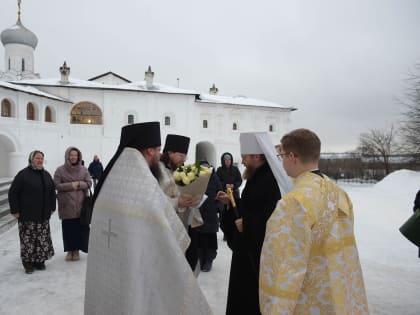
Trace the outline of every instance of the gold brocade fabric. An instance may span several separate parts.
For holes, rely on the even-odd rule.
[[[367,301],[361,268],[353,230],[353,211],[352,204],[346,193],[328,178],[308,172],[299,176],[295,181],[295,188],[281,200],[267,223],[266,234],[261,256],[260,273],[260,308],[263,315],[283,314],[312,315],[369,314]]]

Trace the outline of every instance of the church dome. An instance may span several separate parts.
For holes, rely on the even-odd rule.
[[[30,46],[34,49],[37,47],[38,40],[35,34],[27,28],[23,26],[19,18],[16,24],[6,30],[2,31],[1,36],[1,41],[3,45],[12,44],[20,44]]]

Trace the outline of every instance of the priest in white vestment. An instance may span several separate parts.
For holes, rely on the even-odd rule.
[[[158,122],[123,126],[119,148],[107,167],[95,193],[96,198],[92,220],[86,278],[85,305],[84,309],[86,315],[127,314],[161,315],[172,314],[212,314],[210,308],[184,256],[185,251],[189,244],[189,239],[186,231],[165,194],[161,190],[154,174],[160,154],[160,128]]]

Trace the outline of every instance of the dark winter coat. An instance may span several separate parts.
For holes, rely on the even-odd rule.
[[[218,231],[219,223],[218,216],[218,212],[223,208],[223,204],[215,199],[217,192],[223,190],[222,185],[217,175],[213,172],[210,177],[208,185],[205,193],[208,197],[203,204],[199,209],[203,220],[203,224],[195,229],[200,233],[215,233]]]
[[[227,233],[234,238],[230,240],[231,248],[233,249],[230,274],[226,315],[253,315],[260,314],[259,307],[258,286],[259,268],[260,256],[265,234],[266,224],[281,196],[279,188],[275,178],[267,162],[266,163],[257,170],[252,178],[248,179],[242,194],[238,210],[243,219],[243,233],[238,232],[233,222],[225,227],[229,227],[233,230]]]
[[[413,210],[415,213],[416,209],[420,209],[420,190],[419,190],[416,195],[414,202]],[[418,257],[420,258],[420,249],[419,247]]]
[[[58,201],[58,211],[60,219],[72,219],[79,218],[82,204],[88,192],[88,188],[91,187],[92,181],[87,168],[81,165],[82,156],[80,152],[77,148],[71,147],[65,151],[65,164],[57,168],[54,175],[54,182],[58,193],[57,197]],[[75,148],[79,153],[79,160],[77,165],[72,165],[69,160],[69,152]],[[75,190],[71,184],[76,181],[80,183],[79,189]]]
[[[233,165],[233,156],[228,152],[226,152],[222,154],[221,159],[221,165],[217,170],[217,174],[222,184],[224,191],[226,188],[226,184],[231,184],[235,185],[233,190],[235,199],[239,200],[239,187],[241,186],[242,182],[242,178],[241,174],[239,170],[236,166]],[[223,157],[227,154],[227,155],[230,155],[232,164],[229,168],[226,167],[225,162]]]
[[[98,160],[93,160],[89,165],[88,170],[93,179],[100,179],[101,176],[103,172],[103,167],[102,163]]]
[[[420,190],[419,190],[416,195],[414,202],[413,212],[414,211],[417,209],[420,209]]]
[[[51,214],[56,208],[56,197],[54,183],[51,176],[47,170],[36,170],[29,166],[18,172],[18,173],[15,177],[8,192],[8,196],[11,212],[13,214],[20,213],[19,221],[33,221],[38,222],[50,219]]]

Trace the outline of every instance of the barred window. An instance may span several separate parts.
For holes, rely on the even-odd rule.
[[[165,116],[164,122],[165,126],[170,126],[171,124],[171,120],[170,116]]]
[[[127,123],[130,124],[134,124],[134,116],[133,114],[129,114],[127,117]]]

